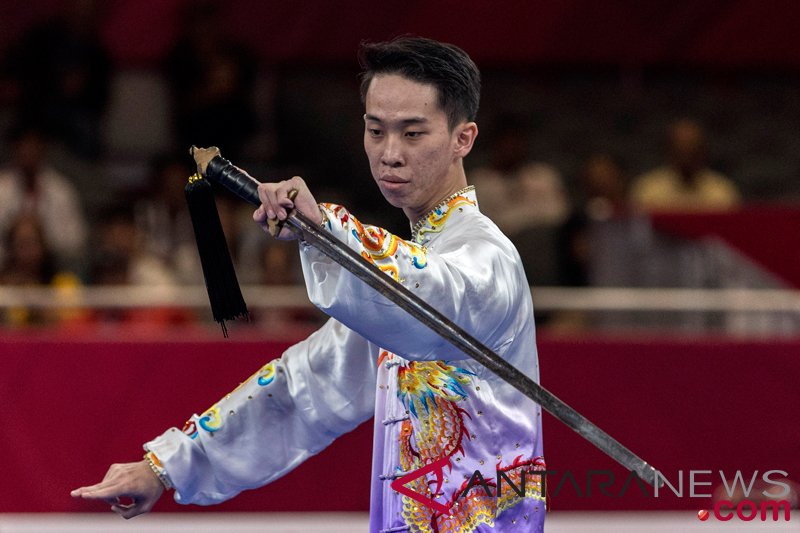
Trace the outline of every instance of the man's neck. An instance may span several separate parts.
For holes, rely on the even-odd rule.
[[[418,223],[418,221],[426,217],[433,210],[459,191],[467,187],[467,182],[465,176],[463,179],[456,182],[444,192],[440,194],[433,200],[423,208],[415,209],[409,208],[403,210],[412,227]]]

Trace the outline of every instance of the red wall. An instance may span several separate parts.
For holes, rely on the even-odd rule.
[[[101,504],[71,500],[69,489],[98,481],[110,463],[139,460],[142,444],[171,425],[181,425],[190,414],[204,410],[287,345],[258,340],[226,341],[192,333],[165,339],[103,339],[71,335],[7,335],[0,339],[0,395],[2,434],[0,441],[4,483],[0,484],[0,512],[54,512],[106,510]],[[729,478],[740,469],[748,480],[754,470],[784,469],[794,481],[800,474],[800,426],[796,422],[796,407],[800,402],[797,378],[800,373],[800,340],[767,342],[663,339],[541,338],[539,344],[543,385],[675,481],[678,471],[722,469]],[[368,422],[283,479],[208,510],[229,511],[367,510],[372,427]],[[707,509],[707,499],[645,498],[634,484],[619,498],[627,473],[549,415],[545,419],[545,451],[549,470],[556,470],[549,485],[553,509]],[[614,497],[602,496],[596,484],[607,477],[594,478],[591,497],[586,496],[585,483],[589,470],[613,470],[617,481],[606,490]],[[554,484],[570,469],[581,490],[569,482],[554,496]],[[188,510],[165,497],[156,509],[163,511]],[[718,483],[718,477],[703,475],[700,480]],[[325,479],[336,479],[336,486],[328,485]]]

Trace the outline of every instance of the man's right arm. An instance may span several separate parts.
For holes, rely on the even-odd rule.
[[[192,416],[182,431],[174,427],[144,445],[163,467],[165,475],[175,489],[175,500],[180,503],[213,504],[233,497],[241,491],[263,486],[289,472],[309,457],[321,451],[337,437],[350,431],[373,415],[377,364],[374,345],[333,319],[307,339],[289,348],[282,357],[267,364],[233,391],[201,414]],[[119,486],[119,495],[125,495],[125,487]]]

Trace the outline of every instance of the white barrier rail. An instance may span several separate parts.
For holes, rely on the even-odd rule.
[[[639,311],[643,312],[674,311],[719,312],[800,313],[800,290],[752,289],[619,288],[536,287],[531,290],[537,311]],[[208,298],[204,287],[149,286],[145,287],[117,286],[63,288],[0,286],[0,308],[26,307],[55,309],[75,307],[117,309],[158,307],[201,308],[208,306]],[[304,286],[274,286],[248,285],[241,288],[250,309],[311,308]]]

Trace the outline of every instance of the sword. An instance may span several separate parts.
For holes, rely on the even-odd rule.
[[[301,212],[293,210],[284,221],[300,240],[316,248],[405,311],[418,321],[506,381],[596,447],[651,486],[659,487],[665,483],[657,470],[552,393],[531,379],[419,297],[385,274],[343,243],[325,231]],[[258,181],[220,156],[217,148],[200,149],[193,147],[191,151],[198,165],[201,174],[225,187],[242,199],[256,206],[261,204],[257,193]]]

